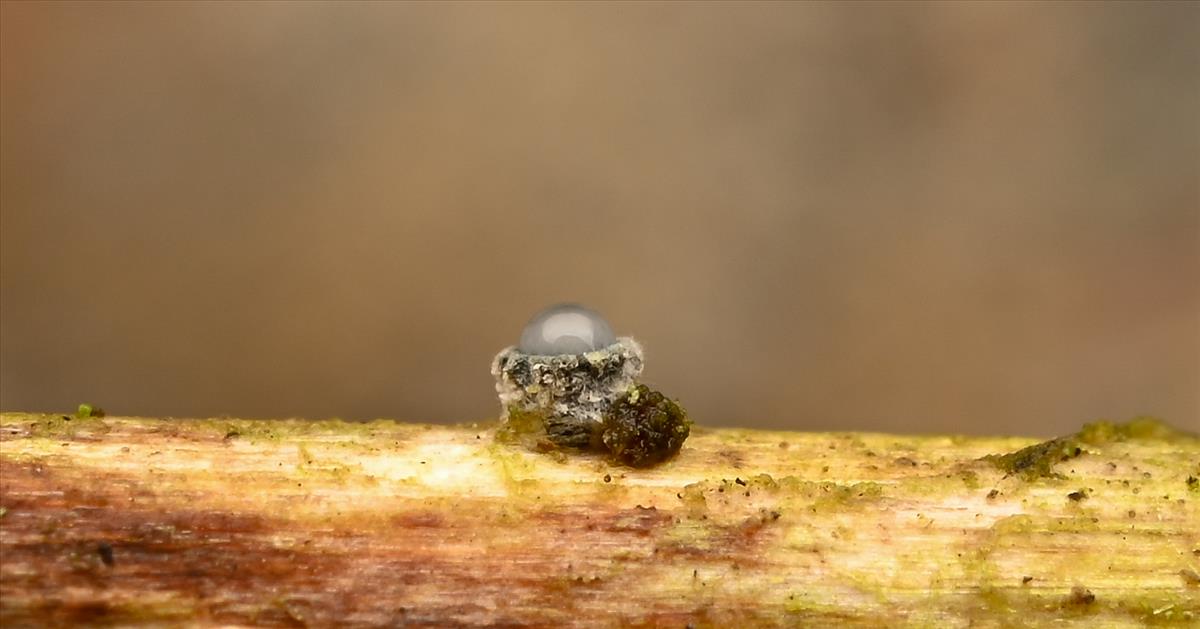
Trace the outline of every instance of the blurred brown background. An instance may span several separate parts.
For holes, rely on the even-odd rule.
[[[86,400],[120,414],[388,417],[440,422],[481,419],[497,413],[488,363],[539,307],[567,299],[604,311],[618,333],[636,335],[648,348],[647,380],[682,400],[701,424],[770,427],[1053,434],[1096,418],[1153,413],[1182,426],[1200,426],[1200,9],[1197,4],[267,4],[4,3],[2,7],[0,406],[8,410],[64,410]]]

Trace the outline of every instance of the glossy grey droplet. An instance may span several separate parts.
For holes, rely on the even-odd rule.
[[[518,348],[524,354],[545,355],[578,354],[607,347],[616,342],[612,329],[602,316],[594,311],[576,304],[560,304],[543,310],[532,318],[522,332]]]

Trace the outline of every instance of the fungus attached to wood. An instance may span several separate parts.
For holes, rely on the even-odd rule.
[[[680,404],[636,382],[643,366],[641,346],[631,337],[615,337],[608,323],[597,312],[575,304],[563,304],[546,309],[533,317],[522,332],[519,345],[503,349],[493,360],[492,371],[503,412],[504,427],[499,434],[502,440],[522,442],[538,451],[562,455],[561,449],[606,452],[614,463],[640,468],[663,462],[677,453],[689,434],[691,423]]]

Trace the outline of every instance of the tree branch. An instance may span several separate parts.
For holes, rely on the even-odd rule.
[[[1200,618],[1200,440],[1145,419],[1122,426],[1102,424],[1042,445],[1030,439],[696,429],[677,458],[648,470],[614,467],[594,456],[535,452],[493,441],[493,427],[368,423],[70,417],[11,413],[0,415],[0,625],[8,626],[77,623],[166,623],[294,625],[523,626],[897,626],[1047,624],[1064,619],[1105,625],[1190,624]]]

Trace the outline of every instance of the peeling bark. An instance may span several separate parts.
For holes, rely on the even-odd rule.
[[[1122,426],[1102,424],[1039,446],[1033,439],[696,429],[678,457],[650,470],[615,467],[596,457],[533,452],[493,441],[494,427],[327,422],[92,418],[10,413],[0,415],[0,626],[86,624],[358,626],[821,626],[1192,625],[1200,620],[1200,439],[1145,420]]]

